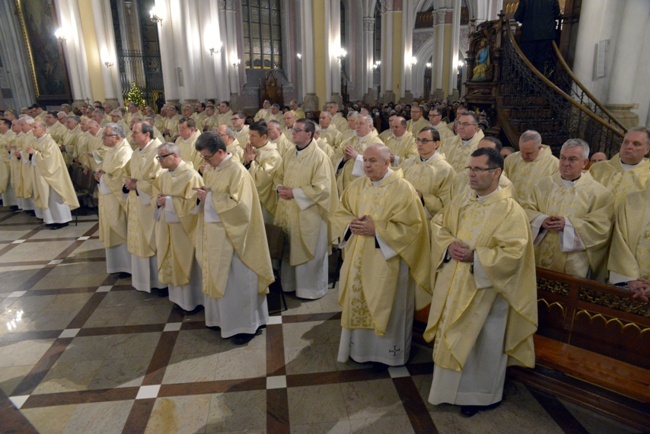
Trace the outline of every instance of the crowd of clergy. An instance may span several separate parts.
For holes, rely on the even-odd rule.
[[[348,109],[330,101],[316,117],[292,101],[285,110],[267,100],[253,117],[231,110],[228,101],[205,103],[162,106],[161,113],[129,103],[119,108],[98,102],[81,110],[63,104],[59,112],[45,112],[37,104],[19,114],[6,110],[0,124],[0,190],[4,206],[33,214],[54,231],[67,226],[80,205],[70,175],[74,169],[95,179],[99,221],[99,238],[105,247],[107,272],[130,277],[134,289],[167,297],[188,315],[204,308],[206,325],[237,344],[247,344],[269,321],[266,293],[274,280],[281,282],[282,290],[305,300],[321,299],[330,289],[328,262],[334,250],[343,251],[338,280],[342,330],[337,360],[367,363],[380,370],[405,364],[409,359],[414,312],[431,305],[425,339],[434,342],[434,375],[429,402],[458,404],[466,417],[500,404],[507,365],[534,366],[533,336],[537,326],[535,266],[628,288],[632,297],[647,302],[650,295],[650,166],[650,130],[640,126],[627,131],[618,153],[609,160],[580,139],[567,140],[556,158],[536,130],[523,132],[516,152],[483,132],[480,116],[463,105],[411,105],[406,112],[400,107]],[[272,263],[267,234],[275,229],[284,232],[283,257]],[[389,128],[378,132],[384,116]]]

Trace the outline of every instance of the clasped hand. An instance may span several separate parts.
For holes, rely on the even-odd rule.
[[[350,222],[349,228],[354,235],[373,237],[375,236],[375,230],[374,223],[371,217],[365,214],[364,216],[354,219]]]

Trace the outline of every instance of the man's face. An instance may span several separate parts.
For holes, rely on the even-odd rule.
[[[103,133],[102,138],[104,146],[111,148],[115,146],[120,141],[120,137],[118,135],[114,134],[111,128],[105,128],[104,132]]]
[[[385,160],[375,146],[371,146],[364,151],[363,158],[363,166],[365,175],[372,181],[376,182],[382,179],[387,173],[390,163],[389,159]]]
[[[177,111],[175,107],[168,107],[166,111],[166,116],[171,119],[172,118],[177,114]]]
[[[310,133],[305,130],[305,123],[295,123],[292,129],[292,140],[295,145],[302,147],[308,144],[311,139]]]
[[[57,122],[57,118],[51,114],[48,113],[45,118],[45,121],[48,126],[52,126],[53,125]]]
[[[57,119],[61,124],[65,125],[67,117],[65,113],[58,113],[57,115]]]
[[[206,108],[206,112],[205,110],[207,116],[213,116],[214,114],[214,109],[210,107],[211,108]]]
[[[120,115],[112,114],[111,117],[111,122],[115,123],[119,123],[121,119],[119,116]]]
[[[33,127],[31,126],[34,124],[29,124],[25,122],[22,125],[22,130],[25,134],[26,133],[30,131],[33,131]]]
[[[626,134],[620,148],[620,159],[625,164],[635,165],[641,162],[650,149],[650,144],[647,135],[641,131],[633,131]]]
[[[17,134],[22,132],[22,121],[16,121],[12,123],[12,131],[13,131]]]
[[[358,137],[364,137],[369,134],[372,130],[370,124],[369,126],[365,118],[357,118],[356,123],[356,132]]]
[[[427,130],[426,130],[419,133],[416,139],[416,143],[418,152],[420,156],[426,159],[430,158],[435,152],[440,145],[440,141],[434,141],[432,137],[432,132]]]
[[[221,103],[218,105],[218,109],[220,114],[224,114],[228,112],[229,108],[225,103]]]
[[[4,122],[0,122],[0,132],[3,134],[7,132],[8,132],[9,129],[11,127]]]
[[[137,106],[133,103],[129,103],[128,107],[128,111],[131,113],[135,114],[138,110]]]
[[[274,106],[271,107],[271,111],[273,115],[275,115],[279,113],[279,107],[274,105]]]
[[[171,153],[165,148],[157,150],[157,159],[160,165],[164,169],[175,169],[178,165],[178,159],[176,154]]]
[[[296,101],[291,101],[289,105],[291,109],[291,110],[295,110],[298,109],[298,105]]]
[[[244,118],[236,114],[231,117],[231,121],[232,125],[236,131],[240,131],[244,126]]]
[[[285,127],[288,128],[292,128],[296,120],[295,115],[295,114],[291,112],[288,112],[283,115],[284,119]]]
[[[396,137],[400,137],[404,135],[406,132],[406,127],[402,122],[402,118],[395,118],[391,121],[390,126],[391,130]]]
[[[328,104],[327,107],[327,111],[333,116],[337,113],[338,109],[338,106],[334,104]]]
[[[263,104],[263,108],[266,110],[268,110],[271,106],[270,102],[268,100],[264,100]]]
[[[571,148],[566,148],[561,150],[559,162],[559,169],[562,179],[569,181],[572,181],[580,177],[583,169],[585,169],[589,161],[588,159],[584,159],[582,155],[582,148],[576,147]]]
[[[210,154],[209,151],[204,149],[200,151],[201,157],[212,167],[216,167],[227,157],[227,153],[220,149],[215,152],[214,154]]]
[[[590,160],[591,164],[598,163],[596,162],[606,161],[607,159],[607,157],[605,153],[601,152],[597,152],[593,154]]]
[[[488,163],[488,158],[485,154],[478,157],[471,157],[469,167],[469,186],[479,195],[485,195],[495,190],[498,184],[498,178],[500,173],[500,169],[486,170],[491,168]]]
[[[442,118],[442,115],[436,110],[430,110],[429,113],[429,122],[434,126],[439,124]]]
[[[103,123],[103,115],[100,113],[102,112],[93,112],[92,117],[92,119],[101,124],[102,121]]]
[[[357,117],[350,117],[347,119],[348,125],[348,127],[352,130],[356,130]]]
[[[149,135],[142,133],[142,123],[136,123],[132,129],[132,133],[133,141],[138,148],[142,149],[149,143],[150,139]]]
[[[250,130],[249,135],[249,141],[253,147],[257,148],[261,148],[262,147],[267,143],[268,137],[267,135],[262,135],[261,137],[258,131]]]
[[[193,112],[192,108],[188,106],[184,106],[182,109],[182,113],[183,117],[190,117]]]
[[[537,157],[542,149],[541,145],[537,146],[533,141],[525,141],[519,143],[520,155],[523,161],[528,162],[534,162]]]
[[[187,125],[187,122],[182,122],[184,123],[179,124],[178,131],[179,129],[179,135],[185,140],[189,139],[194,133],[196,128],[192,128]]]
[[[32,124],[32,130],[35,137],[40,138],[45,135],[46,131],[45,125],[44,124],[39,122],[36,122]]]
[[[195,107],[197,112],[200,113],[201,113],[205,110],[204,109],[201,103],[197,103]]]
[[[477,123],[472,116],[463,115],[459,119],[457,126],[458,130],[458,133],[462,140],[469,140],[474,137],[478,129]]]
[[[274,124],[268,124],[268,131],[270,140],[275,140],[279,138],[281,134],[281,132],[279,128]]]
[[[413,121],[417,121],[422,117],[422,113],[421,109],[417,106],[413,106],[410,111],[411,117]]]
[[[87,126],[87,131],[94,136],[96,136],[100,129],[100,128],[99,124],[92,122],[94,123],[89,123]]]
[[[235,139],[228,135],[226,131],[227,127],[224,125],[222,125],[217,128],[216,132],[221,138],[227,146],[231,144],[234,140]]]
[[[320,127],[325,129],[328,128],[331,124],[331,117],[324,113],[321,113],[319,116],[319,125],[322,126]]]

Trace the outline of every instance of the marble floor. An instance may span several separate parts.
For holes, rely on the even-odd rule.
[[[515,381],[507,380],[504,403],[497,409],[468,418],[460,417],[458,408],[450,405],[432,406],[427,401],[432,375],[431,349],[415,344],[409,365],[377,374],[368,364],[338,363],[336,358],[340,329],[340,313],[335,289],[319,301],[302,301],[287,295],[288,310],[273,315],[267,328],[247,345],[237,346],[219,336],[218,332],[204,327],[203,314],[185,315],[164,298],[135,291],[128,280],[120,280],[105,273],[104,250],[97,236],[98,224],[96,214],[80,218],[78,224],[52,232],[33,217],[0,207],[0,433],[209,433],[224,432],[257,433],[561,433],[627,433],[635,430]]]

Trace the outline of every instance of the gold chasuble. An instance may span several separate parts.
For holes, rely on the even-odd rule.
[[[147,144],[143,150],[136,149],[132,154],[127,170],[127,176],[137,181],[136,190],[129,191],[127,200],[128,236],[128,252],[139,258],[147,258],[156,255],[154,233],[155,223],[153,215],[155,207],[155,200],[158,192],[154,185],[156,179],[163,170],[157,159],[157,148],[160,143],[158,139],[154,139]]]
[[[559,160],[552,154],[550,149],[547,145],[543,145],[536,159],[532,162],[527,162],[523,160],[519,152],[515,152],[506,158],[504,164],[504,172],[514,185],[515,193],[514,197],[521,203],[532,190],[534,185],[541,179],[545,177],[550,176],[558,172],[559,164]]]
[[[64,204],[68,205],[71,210],[79,208],[79,203],[64,160],[58,144],[52,138],[48,133],[39,139],[35,140],[34,145],[35,151],[32,158],[36,163],[34,184],[35,202],[37,207],[44,209],[48,209],[48,205],[50,194],[50,186],[62,199]]]
[[[384,142],[394,156],[399,157],[399,161],[392,165],[394,166],[401,166],[406,161],[410,159],[414,159],[419,156],[414,135],[407,131],[401,137],[397,137],[394,135],[390,135]]]
[[[606,187],[613,193],[615,202],[615,209],[622,202],[628,193],[645,189],[647,181],[650,180],[650,162],[644,158],[641,162],[634,166],[629,166],[630,170],[624,170],[619,154],[616,154],[611,160],[600,162],[591,166],[589,170],[594,179]]]
[[[256,159],[250,163],[249,171],[252,178],[257,189],[258,195],[262,205],[271,216],[275,215],[277,203],[277,195],[273,179],[277,171],[282,165],[282,158],[275,145],[268,141],[262,148],[255,148]]]
[[[628,279],[636,280],[641,279],[650,280],[650,184],[644,190],[631,193],[622,201],[618,210],[611,245],[608,267],[610,271]]]
[[[12,152],[11,148],[11,144],[16,135],[15,132],[10,129],[5,133],[0,136],[0,193],[6,193],[9,184],[9,180],[11,176],[11,162],[12,156],[9,154]]]
[[[192,164],[193,168],[198,171],[199,168],[204,162],[201,156],[198,151],[196,151],[194,144],[201,133],[197,130],[195,133],[186,140],[179,136],[175,143],[179,147],[181,159],[188,163]]]
[[[333,169],[329,159],[321,149],[313,141],[298,154],[295,149],[284,154],[283,163],[277,173],[274,184],[292,188],[300,188],[307,197],[313,201],[314,205],[301,210],[296,200],[279,200],[275,217],[275,224],[281,227],[289,236],[290,244],[289,255],[289,265],[294,266],[306,263],[315,258],[315,252],[322,221],[327,221],[338,205],[338,197]],[[332,241],[331,230],[329,230],[328,241]]]
[[[415,122],[411,119],[407,121],[407,131],[413,135],[413,136],[417,136],[424,127],[431,126],[431,125],[428,121],[423,115],[422,117],[416,121]]]
[[[402,167],[404,174],[404,178],[412,184],[416,190],[422,194],[422,201],[429,218],[435,215],[449,202],[451,191],[456,174],[453,168],[447,162],[444,155],[437,152],[427,160],[422,161],[419,155],[406,161]]]
[[[474,190],[466,196],[454,198],[450,204],[431,221],[433,297],[427,327],[424,336],[427,341],[435,340],[433,359],[435,366],[461,372],[497,296],[501,295],[509,305],[508,318],[503,351],[508,357],[508,365],[534,366],[535,356],[533,345],[533,336],[537,329],[536,278],[533,245],[527,216],[523,209],[504,190],[497,190],[483,200],[477,199]],[[461,241],[474,250],[480,264],[492,286],[477,289],[473,264],[451,260],[444,263],[448,248],[453,241]]]
[[[469,163],[471,155],[477,148],[480,141],[485,135],[480,129],[464,146],[461,136],[454,136],[451,138],[442,142],[441,149],[439,149],[445,156],[449,164],[454,168],[457,173],[461,172]]]
[[[355,135],[348,139],[343,141],[340,146],[335,152],[333,159],[335,165],[337,178],[337,184],[339,195],[343,193],[347,186],[357,178],[364,175],[361,169],[358,174],[354,172],[355,163],[361,165],[361,161],[357,163],[357,160],[351,158],[344,162],[342,168],[340,167],[345,150],[348,145],[352,146],[359,154],[358,159],[362,158],[363,154],[367,147],[373,144],[384,144],[379,138],[375,130],[360,138]]]
[[[243,165],[233,162],[230,157],[215,168],[206,167],[204,174],[205,187],[211,196],[211,203],[218,215],[218,221],[205,222],[204,212],[200,214],[196,254],[202,268],[203,292],[212,298],[220,298],[224,296],[233,254],[236,253],[243,264],[258,276],[258,294],[268,294],[268,286],[273,282],[274,278],[260,203],[255,185],[250,175]]]
[[[589,270],[593,273],[592,278],[603,281],[606,277],[606,262],[610,237],[614,215],[614,196],[604,187],[593,179],[586,171],[575,183],[563,181],[559,173],[542,179],[536,184],[527,199],[522,202],[533,228],[533,237],[542,238],[540,242],[536,241],[535,254],[537,266],[584,278],[588,276]],[[541,228],[541,220],[551,215],[561,216],[567,219],[564,231],[547,231]],[[578,235],[579,240],[573,240],[574,232]]]
[[[22,180],[22,156],[20,159],[13,153],[16,151],[22,151],[22,142],[25,136],[25,133],[19,132],[13,138],[9,146],[12,152],[10,157],[11,177],[11,183],[13,187],[17,198],[25,198],[24,192],[24,188]]]
[[[123,244],[127,241],[127,229],[126,204],[122,190],[124,178],[128,177],[127,172],[127,167],[133,152],[128,142],[124,139],[108,150],[101,165],[102,174],[99,189],[99,237],[106,249]]]
[[[195,243],[198,218],[196,214],[191,213],[196,204],[196,193],[195,188],[203,187],[203,180],[200,174],[187,163],[182,161],[174,171],[163,171],[156,180],[155,187],[163,195],[171,199],[173,210],[177,218],[172,221],[167,221],[166,207],[160,211],[160,217],[156,224],[155,238],[157,250],[159,282],[179,287],[186,285],[190,282],[190,275],[195,253]]]
[[[343,240],[348,226],[352,219],[368,216],[373,220],[376,235],[398,254],[386,260],[381,249],[376,247],[376,237],[350,235],[344,250],[345,259],[340,275],[339,303],[342,307],[342,327],[350,329],[374,329],[376,335],[384,336],[391,314],[396,292],[404,288],[398,288],[400,262],[404,261],[415,284],[416,310],[425,307],[430,301],[430,256],[428,228],[424,212],[414,188],[403,178],[401,169],[386,175],[383,180],[374,183],[366,176],[353,181],[341,197],[341,202],[331,221],[334,234]]]

